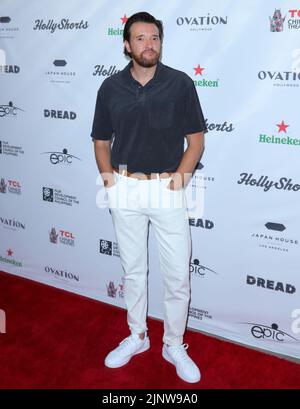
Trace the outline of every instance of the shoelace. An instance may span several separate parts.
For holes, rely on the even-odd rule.
[[[130,345],[133,344],[134,340],[132,337],[133,336],[130,336],[124,339],[124,340],[120,342],[119,347],[120,348],[124,349],[125,348]]]
[[[191,363],[189,356],[187,354],[186,350],[188,349],[189,345],[187,344],[183,344],[179,346],[181,347],[176,348],[174,352],[175,352],[175,356],[182,361],[184,361],[186,363]]]

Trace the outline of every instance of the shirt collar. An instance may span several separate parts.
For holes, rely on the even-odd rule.
[[[159,61],[158,61],[156,69],[153,77],[146,85],[146,86],[151,83],[152,84],[157,82],[161,82],[163,78],[164,68],[165,68],[164,64]],[[124,69],[123,71],[125,79],[129,82],[132,83],[136,83],[139,82],[135,80],[132,75],[130,69],[132,68],[133,64],[132,59]]]

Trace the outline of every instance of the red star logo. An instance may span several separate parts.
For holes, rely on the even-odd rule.
[[[279,124],[275,125],[279,127],[278,133],[280,133],[282,131],[286,133],[286,128],[290,126],[288,125],[286,125],[283,120],[282,120],[281,124]]]
[[[202,77],[202,71],[206,68],[201,68],[199,64],[198,65],[195,69],[194,67],[195,72],[195,76],[196,75],[200,74]]]
[[[127,19],[126,14],[124,14],[124,16],[120,19],[122,20],[122,24],[125,24],[127,22],[128,18]]]
[[[12,256],[13,255],[13,251],[10,249],[7,250],[7,255],[10,256]]]

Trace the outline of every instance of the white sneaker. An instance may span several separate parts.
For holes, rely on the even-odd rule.
[[[171,346],[163,345],[163,349],[162,354],[163,358],[174,365],[175,365],[177,374],[180,378],[187,382],[191,383],[195,383],[200,381],[201,376],[200,371],[198,367],[188,355],[186,351],[188,347],[187,343],[186,344],[179,345]]]
[[[132,334],[123,340],[119,345],[119,346],[109,353],[106,357],[104,362],[106,367],[113,368],[118,368],[128,363],[131,358],[135,355],[144,352],[150,348],[150,344],[149,337],[145,335],[144,339],[140,339],[139,334]]]

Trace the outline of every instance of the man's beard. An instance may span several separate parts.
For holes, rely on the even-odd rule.
[[[160,54],[153,50],[152,50],[151,57],[149,57],[146,55],[150,53],[146,52],[145,51],[140,54],[139,55],[132,52],[131,51],[131,56],[136,62],[139,65],[146,68],[152,67],[156,65],[159,59],[160,55]]]

